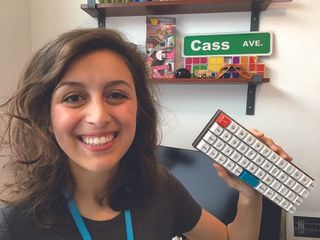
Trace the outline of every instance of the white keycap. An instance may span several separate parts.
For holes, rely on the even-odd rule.
[[[256,151],[250,148],[249,149],[245,154],[245,156],[251,160],[257,155]]]
[[[198,149],[203,152],[206,153],[210,150],[211,146],[206,142],[203,140],[201,140],[197,146]]]
[[[246,169],[253,174],[258,170],[258,166],[251,162],[250,162],[248,166],[247,165]]]
[[[287,174],[292,175],[296,170],[296,169],[293,165],[288,163],[286,167],[285,166],[284,170]]]
[[[314,181],[312,181],[307,187],[309,188],[307,189],[311,189],[309,190],[314,189],[315,185]]]
[[[236,122],[231,122],[228,126],[227,128],[230,132],[235,133],[238,128],[239,128],[238,124],[234,123]]]
[[[235,166],[236,165],[233,161],[232,162],[229,158],[223,165],[227,170],[232,171],[232,170]]]
[[[212,132],[216,135],[218,136],[222,133],[223,129],[222,127],[218,125],[219,124],[215,122],[211,127],[210,130]]]
[[[297,183],[291,188],[294,190],[294,191],[300,195],[301,192],[305,189],[301,184]]]
[[[264,170],[260,169],[258,169],[258,170],[254,175],[258,177],[259,179],[263,179],[265,177],[266,173]]]
[[[226,156],[230,156],[234,150],[232,147],[226,144],[222,150],[222,151]]]
[[[270,170],[269,172],[272,176],[277,177],[278,175],[281,171],[280,169],[275,166],[273,166]]]
[[[237,137],[233,136],[229,141],[228,143],[233,147],[236,148],[240,143],[241,142]]]
[[[287,180],[289,176],[285,173],[281,171],[277,178],[282,182],[285,183]]]
[[[296,181],[290,177],[289,176],[285,184],[290,188],[292,188],[296,183]]]
[[[237,150],[243,154],[249,149],[248,145],[246,145],[246,144],[242,142],[243,143],[239,143],[241,144],[237,147]]]
[[[256,190],[257,190],[261,193],[265,193],[266,192],[268,188],[267,185],[260,181],[260,182],[256,188]]]
[[[274,180],[271,185],[272,188],[277,191],[284,185],[280,184],[282,183],[276,180]]]
[[[262,166],[263,162],[264,164],[265,159],[259,154],[257,154],[253,160],[257,165]]]
[[[271,183],[272,183],[274,179],[271,175],[267,174],[266,175],[263,180],[267,185],[271,185]]]
[[[253,149],[257,150],[255,151],[260,151],[264,145],[263,143],[257,140],[256,141],[253,145],[253,147],[252,145]]]
[[[244,139],[247,135],[248,134],[247,131],[240,127],[239,127],[238,131],[234,134],[241,139]]]
[[[231,139],[232,135],[231,133],[226,130],[224,130],[221,135],[220,138],[226,142],[227,142]]]
[[[242,156],[239,152],[235,151],[231,154],[230,158],[236,162],[238,162],[241,158]]]
[[[212,132],[208,131],[203,138],[204,140],[210,144],[213,144],[214,142],[217,138]]]
[[[225,145],[225,144],[222,140],[218,139],[217,139],[213,145],[213,147],[217,148],[218,150],[222,150]]]
[[[307,177],[309,176],[304,175],[303,176],[300,180],[300,184],[301,183],[306,187],[308,187],[311,182],[312,182],[311,178]]]
[[[211,158],[215,160],[216,157],[218,156],[219,152],[217,149],[213,148],[211,148],[207,153],[207,155]]]
[[[265,171],[269,171],[272,167],[273,166],[272,163],[268,162],[270,161],[265,160],[264,165],[263,163],[262,167]]]
[[[276,204],[280,204],[282,202],[283,198],[282,196],[276,193],[275,194],[274,198],[273,196],[273,200]]]
[[[298,168],[297,171],[295,171],[293,175],[292,175],[294,179],[299,180],[302,178],[303,174]]]
[[[282,207],[286,210],[290,208],[292,205],[292,203],[290,201],[286,200],[285,200],[280,203],[281,207]]]
[[[244,168],[245,168],[249,165],[250,161],[246,158],[242,156],[240,160],[239,159],[238,164]]]
[[[286,196],[288,200],[292,201],[296,199],[297,198],[297,194],[292,191],[289,191]]]
[[[302,197],[306,198],[310,193],[307,189],[304,189],[301,194]]]
[[[302,198],[298,196],[297,198],[292,201],[294,204],[300,206],[298,205],[302,205],[300,204],[304,201],[303,200]]]
[[[281,157],[277,154],[273,152],[273,153],[270,154],[268,158],[272,163],[276,163],[280,158]]]
[[[288,162],[282,158],[280,157],[277,163],[276,163],[278,167],[281,167],[279,168],[284,169],[286,166]]]
[[[271,199],[274,197],[275,193],[276,192],[272,189],[270,188],[269,187],[265,193],[266,197],[270,198]]]
[[[250,146],[252,146],[255,142],[256,141],[254,136],[250,134],[249,134],[244,138],[244,142],[248,144]]]
[[[284,197],[289,191],[288,187],[284,186],[283,184],[282,186],[279,190],[279,191]]]
[[[236,175],[237,176],[238,176],[242,173],[243,169],[243,168],[236,164],[232,171],[232,173]]]
[[[268,158],[268,157],[272,152],[272,150],[266,146],[265,146],[259,151],[264,157]]]
[[[295,212],[296,208],[295,206],[291,205],[290,208],[287,209],[288,212],[292,214],[293,213]]]
[[[220,153],[219,154],[216,159],[217,162],[222,165],[227,161],[227,157],[224,155]]]

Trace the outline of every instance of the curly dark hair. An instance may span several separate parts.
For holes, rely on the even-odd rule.
[[[24,72],[13,96],[0,107],[4,110],[2,115],[7,117],[1,140],[1,151],[9,150],[9,162],[6,166],[13,173],[14,181],[6,184],[3,192],[10,193],[7,198],[1,200],[14,205],[27,203],[28,209],[44,226],[50,226],[57,222],[61,221],[62,216],[57,209],[62,210],[65,202],[61,189],[71,182],[71,193],[75,190],[76,186],[66,160],[67,156],[61,149],[57,143],[54,136],[48,128],[51,120],[50,113],[50,108],[53,91],[72,62],[80,57],[97,50],[107,49],[115,51],[124,59],[133,76],[137,97],[138,107],[136,133],[132,144],[127,152],[120,162],[118,170],[108,185],[108,204],[115,210],[122,210],[134,207],[149,194],[155,181],[156,171],[155,147],[157,143],[157,116],[153,92],[149,81],[144,58],[135,45],[126,40],[121,34],[113,30],[105,29],[76,29],[61,35],[41,48],[31,59]]]

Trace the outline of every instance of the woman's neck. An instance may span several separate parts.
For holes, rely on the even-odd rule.
[[[76,188],[73,197],[82,216],[94,220],[108,220],[113,218],[119,214],[119,212],[114,211],[108,206],[107,195],[108,190],[107,187],[108,180],[110,179],[111,173],[107,174],[106,173],[100,174],[90,172],[77,169],[78,168],[71,168],[72,173],[76,184]]]

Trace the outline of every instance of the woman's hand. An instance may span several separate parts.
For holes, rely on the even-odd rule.
[[[239,191],[242,196],[242,197],[249,198],[259,195],[259,193],[250,187],[245,183],[238,178],[228,173],[226,169],[220,165],[216,163],[212,164],[216,170],[218,175],[231,187]],[[251,132],[254,135],[261,141],[265,143],[267,146],[278,154],[284,159],[288,161],[292,161],[292,157],[278,145],[274,143],[272,139],[266,136],[261,132],[256,129],[252,129]]]

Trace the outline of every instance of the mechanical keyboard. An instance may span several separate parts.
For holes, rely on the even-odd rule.
[[[301,205],[303,199],[309,195],[310,190],[314,188],[314,179],[307,174],[291,162],[286,161],[264,143],[253,135],[253,134],[221,110],[218,110],[213,117],[195,140],[192,145],[228,170],[228,171],[237,176],[243,181],[269,199],[286,211],[292,213],[296,210],[297,206]]]

